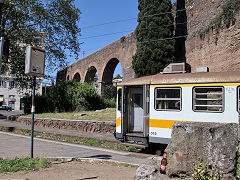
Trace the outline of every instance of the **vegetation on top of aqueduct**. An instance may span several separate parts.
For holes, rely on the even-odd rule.
[[[37,113],[52,112],[67,112],[71,111],[90,110],[94,110],[101,109],[109,107],[114,107],[116,102],[109,99],[105,99],[97,94],[96,90],[91,84],[85,83],[81,83],[73,81],[61,81],[56,84],[49,92],[41,96],[36,96],[35,110]],[[24,113],[29,114],[31,111],[31,107],[32,101],[31,96],[26,96],[23,98],[24,108]]]
[[[173,37],[174,26],[173,25],[174,19],[171,13],[172,4],[170,0],[161,0],[163,1],[155,0],[139,0],[138,10],[139,8],[138,21],[139,23],[135,31],[136,36],[137,40],[137,49],[136,53],[133,58],[132,66],[135,72],[137,77],[155,74],[159,73],[164,67],[173,61],[174,57],[174,49],[175,41]]]

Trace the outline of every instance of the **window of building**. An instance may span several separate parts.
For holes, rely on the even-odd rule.
[[[181,110],[181,88],[156,88],[155,91],[155,109],[158,110]]]
[[[193,90],[193,109],[194,111],[213,112],[223,112],[223,91],[223,87],[195,87]]]
[[[14,88],[15,84],[15,82],[13,81],[9,81],[9,86],[10,88]]]

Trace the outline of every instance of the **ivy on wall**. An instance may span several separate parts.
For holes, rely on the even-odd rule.
[[[218,33],[217,34],[221,31],[220,30],[226,27],[230,27],[230,26],[235,24],[236,20],[236,13],[239,12],[240,2],[239,4],[238,0],[227,0],[225,4],[222,6],[222,10],[209,24],[209,25],[199,31],[192,34],[192,37],[196,36],[198,34],[203,41],[204,39],[206,34],[209,33],[210,30],[214,30]],[[217,45],[218,38],[216,34],[216,38],[215,43]]]

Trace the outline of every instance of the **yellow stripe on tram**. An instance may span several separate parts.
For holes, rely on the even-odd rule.
[[[191,121],[184,121],[168,120],[152,119],[150,119],[149,122],[149,127],[160,128],[172,128],[173,124],[177,122],[193,122]]]
[[[120,117],[116,119],[116,127],[120,126],[121,124],[121,117]]]
[[[204,122],[202,121],[183,121],[171,120],[167,120],[153,119],[149,119],[149,127],[158,128],[169,128],[171,129],[174,123],[181,122]],[[229,123],[223,122],[219,122],[218,123],[223,124],[227,124]],[[205,122],[208,123],[212,123],[210,122]],[[216,122],[211,122],[214,123]]]

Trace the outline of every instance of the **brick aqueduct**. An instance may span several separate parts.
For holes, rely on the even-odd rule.
[[[130,79],[134,77],[134,72],[131,67],[132,57],[136,51],[136,40],[133,32],[112,43],[104,47],[84,58],[72,64],[62,71],[61,76],[58,72],[58,78],[64,80],[74,80],[84,82],[88,82],[88,83],[92,82],[97,71],[98,74],[98,92],[101,93],[106,85],[112,84],[113,75],[116,67],[119,62],[121,63],[123,80]]]
[[[223,71],[235,71],[240,69],[240,16],[238,11],[236,14],[236,20],[235,24],[223,29],[218,34],[214,30],[203,33],[205,34],[199,33],[208,26],[213,19],[221,12],[221,7],[227,0],[211,0],[213,1],[205,0],[201,1],[197,0],[177,0],[173,7],[173,14],[176,23],[175,34],[176,37],[182,37],[176,39],[176,53],[175,55],[176,61],[185,62],[191,66],[191,72],[196,72],[196,67],[203,66],[208,67],[210,72]],[[131,67],[132,63],[132,57],[136,51],[136,41],[134,33],[131,33],[104,47],[84,58],[74,63],[62,70],[58,72],[57,80],[74,80],[84,82],[92,82],[97,71],[98,73],[98,90],[100,94],[106,85],[112,84],[113,73],[118,63],[121,62],[123,81],[134,78],[134,72]],[[187,34],[187,38],[183,37]]]

